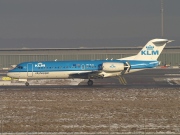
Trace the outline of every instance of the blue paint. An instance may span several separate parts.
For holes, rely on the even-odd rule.
[[[13,69],[8,72],[25,72],[29,71],[38,72],[45,72],[60,71],[58,72],[65,71],[101,71],[102,69],[102,64],[106,62],[119,63],[124,63],[124,64],[128,61],[126,60],[84,60],[80,61],[52,61],[30,62],[24,62],[17,65],[16,68]],[[131,69],[135,69],[152,68],[158,66],[159,62],[155,60],[151,61],[135,60],[128,60],[129,64],[131,65]],[[30,66],[31,65],[33,66]]]

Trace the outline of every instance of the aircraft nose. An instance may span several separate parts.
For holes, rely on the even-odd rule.
[[[7,76],[14,78],[19,78],[20,76],[21,75],[17,72],[12,72],[10,70],[7,74]]]
[[[8,71],[7,76],[11,77],[11,73],[9,72]]]
[[[13,73],[12,72],[8,72],[7,75],[7,76],[12,77],[13,77]]]

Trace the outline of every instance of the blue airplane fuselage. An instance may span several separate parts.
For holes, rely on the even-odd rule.
[[[17,67],[9,71],[10,72],[33,72],[50,72],[57,71],[61,72],[66,71],[98,71],[102,70],[102,67],[103,63],[109,62],[110,63],[121,63],[125,64],[127,61],[127,60],[81,60],[79,61],[43,61],[39,62],[39,61],[28,62],[24,62],[17,65]],[[136,69],[153,68],[157,66],[158,66],[159,62],[155,60],[151,61],[132,60],[128,60],[129,63],[131,66],[131,70]]]

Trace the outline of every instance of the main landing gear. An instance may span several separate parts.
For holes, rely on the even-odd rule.
[[[87,83],[89,85],[87,86],[92,86],[93,85],[93,81],[89,79]]]
[[[29,86],[29,83],[27,82],[26,81],[25,86]]]

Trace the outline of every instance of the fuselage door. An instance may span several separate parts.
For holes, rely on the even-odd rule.
[[[28,63],[27,66],[27,75],[28,77],[32,77],[33,75],[33,64],[32,63]]]

